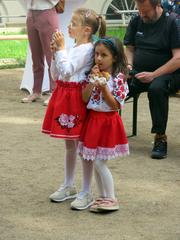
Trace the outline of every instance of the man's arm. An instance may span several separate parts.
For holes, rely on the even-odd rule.
[[[133,63],[134,53],[134,49],[135,51],[134,46],[128,45],[125,47],[125,53],[127,58],[128,66],[129,69],[132,70]]]
[[[157,69],[153,72],[154,78],[162,75],[171,73],[175,71],[180,68],[180,48],[176,48],[178,49],[173,49],[172,51],[172,55],[173,55],[171,59],[165,64],[161,66],[161,67]]]
[[[173,55],[171,59],[165,64],[160,67],[153,72],[142,72],[135,75],[136,78],[143,82],[147,83],[153,81],[153,79],[162,75],[169,74],[174,72],[179,69],[180,69],[180,48],[177,48],[172,50],[172,55]]]

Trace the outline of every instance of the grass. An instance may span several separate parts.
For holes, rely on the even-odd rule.
[[[25,58],[26,54],[27,46],[27,40],[1,40],[0,43],[0,58],[14,58],[16,59],[21,58],[21,59]]]
[[[24,67],[25,63],[26,57],[27,48],[28,40],[0,40],[0,69],[4,68],[23,67]],[[114,36],[119,38],[122,40],[124,36],[125,32],[125,28],[122,28],[119,27],[115,28],[111,28],[107,30],[107,35],[110,36]],[[3,61],[7,59],[9,59],[9,61]],[[13,59],[12,64],[10,59]],[[4,34],[0,34],[1,35],[6,35],[5,32]],[[11,33],[7,34],[10,35],[11,35]]]
[[[22,67],[26,64],[25,63],[27,48],[27,40],[1,40],[0,43],[0,68],[7,68],[11,67],[11,65],[15,67]],[[8,59],[10,60],[6,62],[11,62],[10,59],[17,60],[12,63],[3,64],[4,60],[6,60]]]

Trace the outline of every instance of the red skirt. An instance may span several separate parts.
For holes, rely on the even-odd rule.
[[[117,112],[98,112],[90,110],[86,121],[84,125],[81,133],[80,140],[78,147],[78,152],[84,159],[89,160],[106,160],[120,156],[124,156],[129,154],[129,147],[128,142],[123,124],[121,118]]]
[[[51,97],[50,101],[48,105],[43,124],[42,128],[42,132],[48,134],[53,137],[61,138],[66,139],[79,139],[82,126],[84,122],[86,115],[86,104],[82,100],[82,84],[73,82],[69,82],[57,81],[57,85]]]

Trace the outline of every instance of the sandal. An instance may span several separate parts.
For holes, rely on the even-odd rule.
[[[41,94],[34,93],[26,97],[21,100],[22,103],[31,103],[41,99]]]

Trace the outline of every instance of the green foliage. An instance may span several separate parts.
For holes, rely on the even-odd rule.
[[[27,40],[0,40],[0,68],[8,68],[12,66],[17,67],[23,67],[25,63],[27,48]],[[6,60],[7,58],[7,64],[5,64],[4,65],[3,60]],[[8,61],[8,59],[12,59],[13,60],[11,64],[11,60]]]
[[[1,40],[0,43],[0,58],[16,58],[14,59],[20,58],[24,58],[26,56],[27,44],[27,40]]]
[[[126,29],[122,27],[118,27],[114,28],[108,28],[107,31],[107,36],[112,36],[117,37],[122,41],[125,34]]]

